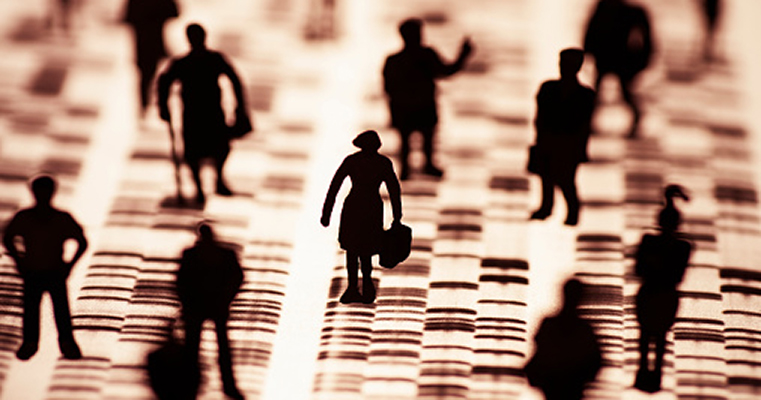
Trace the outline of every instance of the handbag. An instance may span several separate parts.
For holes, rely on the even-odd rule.
[[[411,252],[412,230],[410,227],[397,222],[393,223],[391,227],[383,232],[380,255],[380,265],[389,269],[393,268],[408,258]]]
[[[188,362],[188,355],[185,346],[176,338],[174,333],[177,321],[175,320],[170,328],[170,334],[165,343],[155,350],[151,351],[147,357],[147,368],[150,385],[159,400],[195,400],[197,389],[200,383],[200,370]]]
[[[239,139],[243,137],[250,132],[254,130],[250,119],[244,110],[236,112],[236,117],[235,121],[233,125],[228,127],[228,133],[231,139]]]

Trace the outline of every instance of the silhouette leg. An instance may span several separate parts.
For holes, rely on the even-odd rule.
[[[363,288],[362,293],[363,299],[363,303],[368,304],[372,304],[376,297],[376,290],[372,280],[372,270],[373,268],[371,255],[365,255],[360,257],[360,262],[362,270],[363,276]]]
[[[229,155],[230,149],[226,148],[217,155],[214,159],[217,177],[216,188],[216,193],[220,195],[226,196],[230,196],[233,194],[227,185],[224,178],[223,171],[224,165]]]
[[[346,251],[346,263],[348,283],[347,289],[341,297],[339,302],[346,304],[362,301],[362,297],[359,292],[358,287],[358,280],[359,256],[355,253],[351,251]]]
[[[641,112],[634,95],[632,92],[633,78],[626,78],[619,75],[619,79],[623,98],[625,102],[629,105],[632,111],[633,117],[632,125],[628,134],[628,138],[635,138],[638,134],[639,123],[641,118]]]
[[[656,347],[655,352],[655,360],[652,381],[652,388],[653,392],[661,390],[662,373],[662,369],[664,360],[666,343],[666,336],[665,331],[663,334],[659,335],[656,339],[655,343]]]
[[[218,360],[220,372],[223,384],[223,392],[229,397],[235,399],[242,399],[244,398],[238,389],[235,380],[233,369],[231,352],[227,328],[227,316],[224,318],[215,318],[215,328],[218,345]]]
[[[400,179],[404,180],[408,179],[409,175],[409,161],[408,161],[410,150],[410,145],[409,141],[413,131],[407,130],[399,130],[400,138],[400,152],[399,159],[400,157],[401,166]]]
[[[26,278],[24,282],[23,307],[23,342],[16,354],[17,358],[21,360],[26,360],[32,357],[38,349],[39,335],[40,304],[43,291],[43,286],[38,280]]]
[[[651,372],[649,368],[649,362],[648,358],[649,352],[650,340],[651,336],[640,328],[639,349],[640,356],[639,363],[639,368],[637,372],[634,387],[640,390],[651,393],[653,392],[652,386]]]
[[[205,203],[205,197],[202,186],[201,182],[200,171],[201,164],[200,163],[200,159],[186,159],[186,162],[191,171],[192,175],[196,188],[196,201],[199,203]]]
[[[535,211],[531,216],[531,219],[536,219],[543,220],[551,214],[554,203],[554,181],[550,177],[546,176],[541,176],[542,188],[542,200],[540,208]]]
[[[565,222],[566,225],[573,226],[577,225],[579,216],[579,208],[580,208],[575,179],[576,177],[576,167],[574,167],[566,177],[560,181],[560,188],[564,196],[567,206],[567,216]]]
[[[435,177],[439,177],[443,176],[443,171],[435,166],[433,162],[434,150],[434,144],[435,126],[433,126],[422,130],[423,142],[424,153],[426,158],[426,163],[424,169],[424,173]]]
[[[198,373],[200,369],[199,364],[199,351],[203,319],[197,316],[188,316],[186,312],[183,309],[183,323],[185,331],[185,359],[189,370],[195,379],[190,384],[194,385],[193,389],[188,391],[193,394],[192,398],[195,398],[200,382]]]
[[[147,61],[142,61],[138,63],[138,67],[140,78],[140,99],[141,111],[144,113],[147,108],[149,103],[152,83],[155,76],[158,60],[149,60]]]
[[[68,299],[67,289],[65,280],[61,279],[52,282],[49,291],[53,305],[54,311],[54,316],[58,332],[59,348],[64,357],[68,359],[78,359],[82,357],[81,352],[74,337],[73,332]]]

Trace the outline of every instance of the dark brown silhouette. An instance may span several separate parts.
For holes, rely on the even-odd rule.
[[[636,376],[635,387],[641,390],[652,393],[661,390],[662,369],[666,343],[666,334],[674,323],[679,304],[677,286],[682,280],[689,261],[692,246],[688,241],[680,238],[677,232],[680,222],[680,214],[674,204],[674,198],[677,197],[688,200],[682,188],[672,184],[665,189],[666,205],[659,215],[659,224],[661,231],[658,235],[644,234],[635,255],[635,272],[643,281],[636,298],[637,319],[640,325],[639,349],[640,353],[639,369]],[[655,342],[655,357],[654,368],[650,370],[648,359],[649,349],[651,342]]]
[[[611,74],[619,79],[623,100],[630,106],[633,114],[633,122],[629,132],[629,138],[637,137],[641,111],[632,90],[633,83],[639,73],[645,69],[649,64],[653,51],[649,18],[646,12],[642,7],[629,4],[624,0],[600,0],[587,26],[584,42],[584,50],[594,56],[597,73],[595,87],[598,92],[604,75]]]
[[[166,49],[163,32],[165,23],[170,19],[178,16],[178,9],[174,0],[129,0],[126,7],[124,22],[130,25],[133,31],[135,47],[135,60],[140,74],[140,99],[141,111],[145,111],[149,103],[152,83],[156,73],[159,61],[168,55]]]
[[[234,399],[244,398],[237,388],[233,372],[232,358],[227,330],[230,305],[243,281],[243,274],[236,252],[223,246],[215,240],[213,232],[209,225],[201,224],[198,230],[199,240],[194,246],[183,251],[177,276],[177,291],[182,307],[182,317],[185,328],[185,344],[191,365],[198,367],[198,354],[203,322],[208,319],[214,322],[219,352],[218,361],[225,394]]]
[[[399,52],[388,57],[383,68],[384,88],[389,100],[391,119],[391,125],[396,128],[401,136],[401,148],[400,152],[401,166],[400,179],[405,180],[409,175],[408,157],[410,152],[409,139],[413,132],[418,131],[423,135],[423,148],[426,158],[424,173],[438,177],[442,176],[443,172],[433,164],[435,129],[438,121],[435,80],[452,75],[461,70],[472,50],[471,42],[467,39],[464,40],[457,60],[451,64],[444,64],[434,49],[422,45],[422,19],[409,19],[400,24],[399,31],[404,41],[404,48]]]
[[[712,61],[716,59],[716,53],[715,44],[717,23],[721,14],[722,6],[721,2],[718,0],[702,0],[705,22],[706,34],[704,41],[703,55],[705,61]]]
[[[51,203],[56,187],[55,181],[50,176],[42,176],[32,180],[31,187],[35,200],[35,206],[17,212],[5,228],[3,239],[3,244],[14,261],[24,283],[23,303],[23,342],[15,355],[23,361],[30,358],[38,351],[41,296],[45,291],[49,292],[53,304],[55,321],[58,331],[59,348],[66,359],[81,359],[81,353],[74,337],[69,307],[66,281],[73,267],[87,249],[88,244],[82,228],[69,213],[54,208]],[[69,261],[63,259],[63,244],[70,239],[75,240],[78,244],[76,252]]]
[[[583,285],[579,280],[571,279],[565,283],[563,290],[564,298],[562,309],[557,315],[544,319],[535,337],[536,349],[535,354],[525,366],[524,370],[530,384],[542,390],[547,400],[581,400],[583,396],[584,386],[594,380],[602,364],[601,350],[593,329],[579,314],[578,308],[585,294]]]
[[[217,172],[216,193],[227,197],[233,194],[223,179],[223,168],[230,151],[230,129],[226,124],[224,111],[221,104],[221,90],[218,80],[221,75],[227,76],[232,84],[237,102],[236,115],[238,119],[248,117],[242,86],[237,74],[221,53],[207,49],[205,43],[206,33],[200,25],[192,24],[187,27],[187,35],[192,50],[184,57],[173,60],[167,69],[159,78],[159,105],[161,119],[171,123],[171,118],[168,106],[169,91],[173,82],[179,80],[182,86],[183,114],[183,126],[182,135],[184,147],[184,158],[191,170],[197,191],[196,199],[200,204],[205,201],[200,178],[201,161],[206,158],[213,160]]]
[[[560,54],[560,80],[544,81],[537,95],[537,111],[535,120],[536,136],[536,143],[531,149],[529,157],[529,171],[538,174],[542,181],[542,204],[532,215],[531,219],[544,219],[551,215],[554,202],[554,189],[557,185],[564,195],[568,210],[565,225],[577,225],[580,207],[575,180],[579,163],[588,161],[587,146],[595,100],[595,94],[593,90],[580,84],[577,75],[583,63],[583,51],[579,49],[565,49]]]
[[[348,277],[348,287],[340,299],[341,303],[363,302],[371,305],[375,299],[375,288],[371,277],[372,269],[371,256],[380,252],[383,238],[383,202],[379,193],[380,184],[385,183],[391,201],[394,223],[401,223],[402,213],[400,187],[391,162],[388,158],[378,153],[381,143],[378,134],[374,131],[365,131],[354,139],[353,144],[362,150],[345,158],[332,180],[324,204],[321,220],[321,224],[326,227],[330,224],[330,218],[337,194],[346,176],[351,179],[352,186],[349,194],[344,201],[339,230],[339,241],[342,249],[346,250],[346,265]],[[361,296],[358,289],[358,263],[362,265],[363,287]]]

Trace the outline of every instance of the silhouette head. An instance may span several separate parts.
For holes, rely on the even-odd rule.
[[[662,231],[667,232],[675,232],[678,228],[681,222],[681,215],[674,203],[674,198],[680,198],[689,202],[689,198],[682,187],[678,185],[668,185],[664,191],[664,195],[666,202],[666,204],[659,214],[658,223]]]
[[[54,179],[47,175],[43,175],[34,179],[31,183],[31,189],[37,205],[45,206],[50,205],[51,201],[56,189],[56,183]]]
[[[380,138],[377,132],[373,130],[368,130],[361,133],[354,139],[352,143],[357,147],[364,151],[368,151],[375,152],[381,147],[381,143]]]
[[[580,281],[573,278],[566,281],[563,287],[563,310],[567,311],[574,312],[580,304],[584,295],[584,284]]]
[[[581,69],[584,59],[584,51],[577,48],[568,48],[560,51],[560,60],[559,64],[561,77],[566,78],[575,77]]]
[[[411,18],[402,22],[399,27],[399,31],[402,37],[406,47],[419,47],[422,42],[422,20],[415,18]]]
[[[198,24],[195,23],[187,25],[186,32],[187,37],[192,49],[201,49],[205,48],[206,33],[203,27]]]
[[[198,225],[197,231],[198,237],[200,242],[209,243],[214,242],[214,234],[212,229],[210,225],[204,222],[203,222]]]

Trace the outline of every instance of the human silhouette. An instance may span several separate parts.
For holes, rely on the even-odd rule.
[[[16,354],[18,359],[26,360],[32,357],[38,350],[40,323],[40,304],[43,293],[47,291],[52,300],[60,350],[65,359],[81,359],[81,352],[73,335],[66,281],[73,267],[87,249],[88,244],[82,228],[72,216],[67,212],[56,209],[51,203],[57,186],[54,179],[49,176],[39,176],[32,181],[31,188],[35,201],[34,207],[18,210],[4,230],[3,243],[23,280],[23,342]],[[69,261],[64,260],[64,244],[70,239],[77,242],[77,249]]]
[[[185,343],[191,365],[198,367],[198,355],[203,322],[208,319],[214,321],[219,353],[218,362],[223,385],[223,390],[226,395],[234,399],[244,399],[235,382],[227,327],[230,305],[243,281],[243,273],[235,251],[227,248],[215,240],[214,234],[209,224],[201,224],[198,229],[198,240],[195,245],[183,251],[177,276],[177,293],[182,306],[182,318],[185,328]]]
[[[653,52],[653,48],[649,18],[644,8],[636,5],[629,4],[624,0],[600,0],[588,24],[584,40],[584,50],[594,56],[596,68],[596,77],[595,90],[599,91],[601,82],[605,75],[611,74],[617,77],[620,83],[622,97],[632,110],[633,120],[628,136],[634,139],[638,134],[639,124],[641,113],[637,100],[632,92],[632,87],[637,75],[647,67]]]
[[[69,34],[71,23],[71,16],[73,7],[72,0],[51,0],[48,9],[48,14],[45,22],[49,30],[54,29],[57,20],[64,34]]]
[[[554,189],[557,185],[564,195],[567,206],[567,217],[564,223],[572,226],[578,223],[580,205],[575,182],[577,169],[580,163],[588,161],[587,150],[588,139],[591,131],[591,119],[595,104],[595,94],[593,90],[580,84],[577,77],[584,59],[584,52],[579,49],[566,49],[560,52],[560,79],[547,81],[542,84],[537,95],[537,110],[535,120],[536,142],[530,151],[529,170],[539,175],[542,182],[542,204],[531,216],[532,219],[544,219],[551,215],[554,202]]]
[[[636,297],[637,318],[640,328],[639,348],[640,354],[639,369],[636,376],[635,387],[650,393],[659,391],[661,387],[662,369],[666,343],[666,334],[674,323],[679,304],[677,286],[682,280],[689,261],[692,246],[687,240],[680,238],[677,232],[680,222],[680,214],[674,203],[674,198],[688,199],[682,188],[676,185],[670,185],[665,190],[666,205],[659,214],[658,222],[660,227],[660,233],[656,235],[646,234],[642,237],[635,256],[635,274],[641,278],[642,283]],[[648,356],[650,345],[653,341],[655,345],[655,360],[653,369],[649,368]]]
[[[400,178],[404,180],[408,178],[410,172],[408,158],[410,151],[409,139],[413,132],[418,131],[422,134],[426,162],[423,173],[440,178],[444,173],[433,163],[435,129],[438,121],[435,80],[441,78],[450,76],[461,70],[472,51],[472,47],[469,39],[463,40],[458,58],[453,64],[445,64],[435,50],[422,44],[422,19],[406,19],[398,28],[404,42],[403,50],[387,57],[383,70],[384,88],[389,100],[391,124],[401,135],[401,148],[400,152],[401,166]]]
[[[704,41],[703,56],[705,61],[710,61],[714,60],[716,56],[715,51],[715,40],[717,23],[722,10],[721,2],[718,0],[702,0],[703,10],[705,20],[706,34]]]
[[[326,228],[329,224],[332,211],[338,191],[347,176],[351,179],[352,189],[344,201],[341,217],[338,240],[342,249],[346,250],[346,264],[348,279],[348,287],[339,300],[345,304],[357,302],[372,304],[376,294],[371,275],[372,271],[372,255],[380,253],[383,237],[383,202],[379,192],[380,184],[385,183],[391,201],[394,224],[400,224],[402,216],[400,185],[395,174],[391,160],[377,152],[382,143],[376,131],[364,131],[351,142],[361,150],[346,157],[334,175],[325,199],[321,220],[321,224]],[[361,265],[363,276],[362,294],[358,289],[358,264]]]
[[[140,105],[143,113],[149,104],[152,83],[156,73],[159,61],[167,55],[163,32],[165,23],[170,19],[178,16],[178,9],[174,0],[129,0],[126,7],[124,22],[130,25],[133,32],[135,48],[135,59],[139,73]]]
[[[569,279],[563,287],[564,298],[562,308],[558,314],[544,319],[535,337],[535,354],[523,369],[530,384],[542,390],[547,400],[582,400],[585,384],[593,381],[601,367],[602,361],[601,351],[595,333],[587,321],[580,317],[578,307],[585,295],[584,285],[576,279]]]
[[[197,24],[189,24],[185,30],[192,49],[185,57],[173,60],[167,69],[158,79],[160,117],[171,124],[171,119],[168,103],[170,87],[178,79],[182,87],[183,115],[183,126],[182,135],[184,147],[184,158],[191,170],[197,191],[196,201],[203,204],[205,197],[201,184],[200,173],[201,162],[204,158],[213,160],[217,173],[216,194],[227,196],[233,195],[223,177],[223,168],[230,151],[230,129],[226,124],[224,111],[221,104],[221,90],[218,80],[221,75],[227,76],[232,84],[237,102],[236,118],[247,118],[247,111],[242,86],[237,74],[221,53],[207,49],[205,44],[206,34],[203,28]]]

